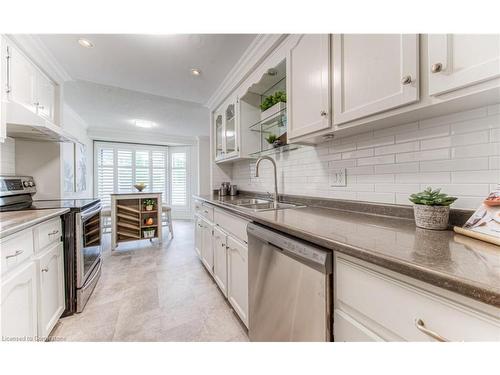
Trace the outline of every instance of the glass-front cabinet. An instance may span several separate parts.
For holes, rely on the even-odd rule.
[[[224,133],[225,135],[224,139],[225,141],[225,154],[228,158],[236,155],[238,150],[237,149],[237,144],[236,131],[237,133],[236,124],[236,103],[232,102],[226,106],[224,119],[225,129]]]
[[[214,140],[215,138],[215,159],[218,160],[222,159],[224,156],[224,150],[223,141],[224,143],[223,137],[224,133],[223,122],[223,116],[221,113],[217,112],[215,114],[214,124],[215,134]]]

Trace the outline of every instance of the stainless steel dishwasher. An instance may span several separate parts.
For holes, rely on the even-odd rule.
[[[249,281],[249,336],[251,341],[331,341],[332,336],[331,331],[332,324],[331,305],[332,269],[332,253],[303,241],[250,222],[247,227],[248,237]]]

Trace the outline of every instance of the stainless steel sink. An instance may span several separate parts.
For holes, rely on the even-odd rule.
[[[306,206],[290,203],[280,202],[275,206],[273,201],[262,199],[240,199],[232,202],[226,202],[226,204],[236,206],[240,208],[251,210],[256,212],[265,211],[285,209],[292,208],[300,208]]]

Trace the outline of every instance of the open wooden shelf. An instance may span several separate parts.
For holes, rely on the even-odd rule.
[[[148,228],[155,228],[159,226],[156,224],[152,224],[154,225],[141,225],[141,229]]]
[[[129,206],[121,205],[116,205],[117,209],[119,209],[134,213],[140,213],[140,210]]]
[[[157,210],[153,210],[147,211],[145,210],[140,212],[143,214],[153,213],[157,213],[158,212]]]

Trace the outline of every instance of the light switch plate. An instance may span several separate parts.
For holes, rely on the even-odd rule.
[[[342,187],[347,186],[346,173],[346,168],[340,168],[342,169],[337,169],[332,171],[332,180],[331,186],[334,187]]]

